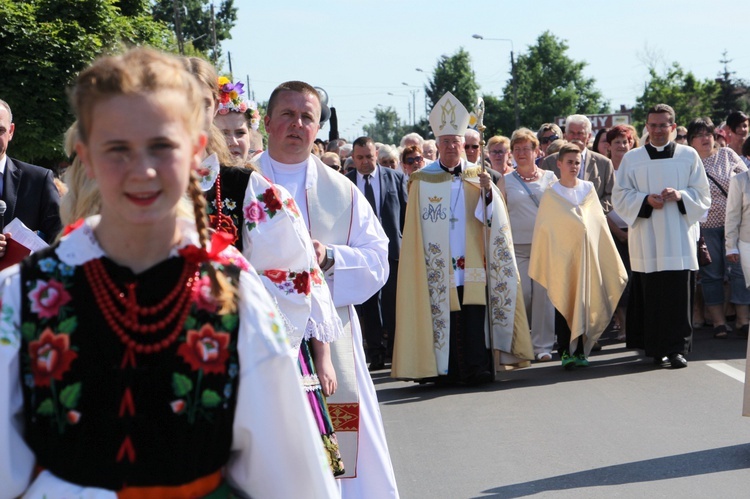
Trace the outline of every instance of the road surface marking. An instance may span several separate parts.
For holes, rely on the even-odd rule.
[[[724,363],[708,363],[707,366],[712,368],[726,375],[739,381],[744,383],[745,379],[745,373],[740,370],[730,366]]]

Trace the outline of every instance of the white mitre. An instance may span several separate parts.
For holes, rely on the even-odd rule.
[[[446,92],[440,100],[436,103],[429,116],[430,125],[435,138],[446,135],[456,135],[463,136],[465,133],[470,121],[470,114],[458,99],[451,92]]]

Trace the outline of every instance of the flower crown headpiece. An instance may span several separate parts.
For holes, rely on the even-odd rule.
[[[247,100],[245,96],[244,84],[241,82],[232,83],[230,79],[222,75],[218,80],[220,99],[218,113],[224,115],[230,112],[234,112],[246,114],[249,118],[251,127],[254,131],[259,128],[260,118],[256,103],[251,100]]]

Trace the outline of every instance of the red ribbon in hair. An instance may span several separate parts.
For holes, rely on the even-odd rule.
[[[189,262],[198,264],[209,261],[213,261],[224,264],[229,261],[220,255],[226,248],[232,244],[233,240],[233,236],[224,232],[217,231],[212,234],[211,238],[210,251],[203,248],[191,245],[180,250],[179,254],[185,258]]]
[[[84,219],[80,218],[75,222],[71,224],[69,224],[64,228],[63,235],[67,235],[76,229],[80,227],[84,223]]]

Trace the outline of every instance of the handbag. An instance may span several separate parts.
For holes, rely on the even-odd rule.
[[[697,254],[699,266],[703,267],[711,264],[713,262],[704,238],[701,234],[697,242]]]

